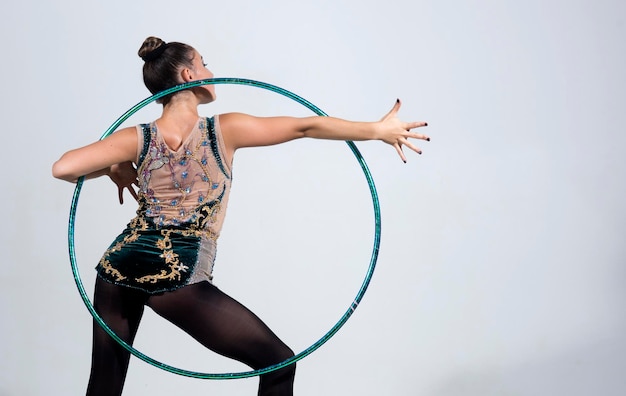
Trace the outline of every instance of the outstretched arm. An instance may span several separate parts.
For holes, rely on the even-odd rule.
[[[426,122],[404,122],[396,117],[402,103],[398,100],[390,111],[378,122],[354,122],[331,117],[308,117],[304,118],[284,117],[278,117],[260,118],[238,113],[223,114],[220,118],[220,123],[226,146],[230,156],[239,148],[271,145],[305,137],[321,139],[363,141],[361,140],[380,140],[393,146],[402,160],[406,163],[406,158],[402,149],[403,145],[421,155],[421,150],[408,139],[431,140],[428,136],[412,132],[413,129],[426,126]]]

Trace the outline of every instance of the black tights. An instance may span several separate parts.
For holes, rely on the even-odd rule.
[[[94,305],[98,313],[117,335],[128,343],[132,344],[142,316],[145,305],[189,334],[206,347],[222,355],[235,359],[248,365],[254,369],[261,369],[280,362],[293,356],[293,352],[255,315],[245,307],[208,282],[203,282],[187,286],[177,290],[157,295],[150,295],[141,291],[111,284],[97,277],[95,289]],[[87,392],[88,396],[104,395],[108,396],[121,395],[128,366],[130,354],[94,322],[93,347],[91,373]],[[293,384],[295,373],[295,363],[276,371],[260,376],[258,396],[289,396],[293,394]]]

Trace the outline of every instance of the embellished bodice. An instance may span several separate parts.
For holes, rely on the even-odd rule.
[[[137,127],[139,139],[138,173],[139,189],[139,206],[136,217],[130,224],[139,229],[155,229],[172,228],[185,232],[217,239],[223,223],[231,182],[231,168],[224,160],[225,148],[219,128],[219,120],[216,116],[209,118],[199,118],[192,131],[177,151],[170,148],[159,131],[157,123],[143,124]]]

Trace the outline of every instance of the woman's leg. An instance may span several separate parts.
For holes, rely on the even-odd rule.
[[[132,345],[143,313],[143,308],[147,298],[147,294],[137,290],[115,285],[105,281],[98,277],[96,281],[94,297],[94,307],[107,325],[124,341]],[[93,329],[93,344],[91,372],[87,392],[87,396],[97,396],[102,395],[110,396],[121,395],[129,362],[130,354],[101,328],[94,320]]]
[[[158,314],[182,329],[206,347],[218,353],[245,363],[254,369],[261,369],[283,361],[293,356],[293,351],[288,347],[252,312],[208,282],[200,282],[163,295],[151,296],[147,304]],[[291,396],[293,392],[293,384],[295,373],[295,363],[279,370],[261,376],[258,396]]]

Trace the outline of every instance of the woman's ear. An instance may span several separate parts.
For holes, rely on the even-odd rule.
[[[184,83],[188,82],[193,81],[193,75],[191,69],[187,68],[183,68],[181,71],[181,76]]]

